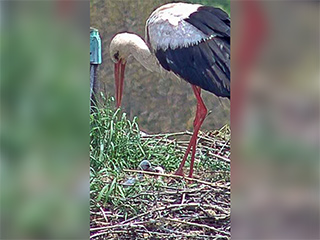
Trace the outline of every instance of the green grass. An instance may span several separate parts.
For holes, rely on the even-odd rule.
[[[219,130],[199,134],[194,170],[194,174],[201,182],[195,180],[191,182],[182,179],[178,180],[172,176],[162,177],[156,177],[145,174],[132,185],[128,186],[122,184],[130,178],[138,179],[138,174],[124,170],[126,169],[137,170],[141,160],[149,160],[153,166],[161,166],[165,169],[165,173],[173,173],[178,167],[183,157],[192,133],[188,132],[170,133],[151,135],[141,137],[136,117],[131,120],[120,109],[116,109],[113,98],[107,99],[101,96],[103,102],[92,108],[90,119],[91,128],[90,133],[90,232],[92,239],[132,239],[145,239],[146,235],[155,239],[160,239],[171,234],[158,227],[163,223],[163,217],[178,219],[184,222],[188,219],[193,222],[210,225],[215,218],[207,215],[205,207],[217,204],[213,202],[217,193],[223,204],[220,206],[229,212],[230,199],[229,186],[220,189],[219,185],[209,185],[213,182],[230,183],[230,130],[227,125]],[[190,226],[175,222],[165,221],[166,228],[174,230],[178,229],[192,235]],[[224,229],[229,226],[229,220],[220,212],[221,217],[226,220],[219,223],[219,228]],[[210,238],[215,235],[215,231],[204,231],[201,227],[197,229]],[[191,206],[202,203],[204,212]],[[123,229],[125,223],[129,223],[128,230]],[[189,169],[189,158],[184,169]],[[195,215],[203,214],[198,219],[194,219]],[[168,205],[170,208],[161,208]],[[184,203],[180,206],[182,198]]]
[[[120,109],[115,110],[113,98],[108,99],[104,99],[104,108],[94,107],[90,117],[91,130],[90,133],[90,185],[91,207],[102,205],[111,204],[115,206],[120,203],[119,198],[125,198],[134,194],[138,191],[139,183],[133,187],[125,188],[119,183],[123,181],[128,177],[122,169],[137,169],[140,162],[145,159],[150,161],[154,165],[163,166],[166,170],[171,171],[177,168],[181,159],[182,153],[177,152],[175,148],[175,144],[166,144],[168,145],[159,144],[160,139],[152,139],[145,141],[141,141],[140,133],[136,117],[131,121],[127,119],[126,114],[122,113]]]
[[[129,197],[133,197],[140,192],[149,188],[154,190],[159,184],[159,188],[167,183],[157,181],[153,178],[148,178],[148,181],[137,181],[133,186],[125,187],[121,184],[130,177],[123,169],[138,169],[139,163],[143,160],[149,160],[153,166],[162,166],[167,173],[175,171],[178,167],[183,157],[189,137],[183,141],[177,141],[181,133],[151,135],[153,136],[141,138],[136,116],[131,120],[127,119],[126,113],[122,113],[121,109],[115,109],[114,98],[105,99],[102,95],[103,107],[93,107],[90,117],[91,130],[90,135],[90,203],[91,210],[101,207],[116,210],[122,213],[131,215],[136,213],[137,209],[131,208],[131,206],[125,206],[125,199]],[[222,179],[229,180],[230,164],[215,159],[209,156],[206,152],[215,150],[214,147],[204,145],[201,143],[198,144],[197,158],[201,161],[196,161],[194,167],[200,175],[206,173],[203,177],[209,181],[214,181]],[[225,127],[213,134],[226,142],[230,137],[230,131]],[[222,171],[226,173],[210,177],[214,171]],[[189,162],[188,160],[185,167],[188,168]]]

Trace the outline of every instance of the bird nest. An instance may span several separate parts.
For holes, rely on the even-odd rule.
[[[132,184],[124,185],[125,178],[115,184],[122,185],[122,190],[127,194],[112,195],[107,203],[103,204],[96,203],[90,210],[90,239],[230,239],[230,141],[230,132],[228,128],[223,130],[199,134],[197,147],[196,162],[203,161],[202,156],[206,156],[206,160],[210,166],[217,166],[222,162],[228,169],[210,168],[206,164],[196,167],[194,178],[183,177],[170,174],[147,171],[125,169],[126,178],[132,178],[136,180]],[[142,141],[147,141],[151,138],[158,138],[160,144],[176,144],[177,149],[183,151],[188,147],[186,138],[192,133],[184,132],[174,134],[169,138],[162,139],[162,135],[147,135],[142,137]],[[110,184],[111,179],[106,179]]]

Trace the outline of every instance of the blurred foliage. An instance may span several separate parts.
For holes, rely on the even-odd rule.
[[[62,7],[54,2],[29,2],[7,1],[1,3],[2,10],[1,41],[0,51],[1,55],[1,169],[1,239],[39,239],[52,238],[63,239],[88,237],[88,232],[82,225],[88,225],[88,173],[88,154],[89,126],[88,122],[89,108],[88,68],[89,56],[89,42],[87,38],[89,23],[76,25],[75,15],[79,14],[83,20],[88,9],[84,4],[78,3],[66,16],[60,11]]]
[[[129,119],[138,116],[138,121],[142,130],[148,132],[164,132],[188,130],[192,130],[194,117],[196,109],[196,100],[189,84],[184,81],[176,81],[168,79],[164,79],[158,74],[147,71],[134,59],[130,58],[126,67],[124,93],[122,104],[124,111],[127,112]],[[102,92],[107,96],[114,96],[114,87],[113,64],[109,55],[109,45],[112,38],[116,33],[125,31],[134,32],[141,36],[144,36],[145,22],[154,9],[166,3],[174,1],[166,0],[150,0],[146,1],[140,0],[90,0],[90,10],[91,26],[98,29],[102,39],[103,63],[99,66],[97,71],[98,81],[95,89],[97,93]],[[230,104],[228,100],[224,99],[219,99],[211,93],[203,91],[203,98],[209,113],[212,112],[204,122],[202,129],[217,129],[229,122],[230,108]],[[198,1],[191,2],[221,7],[230,13],[230,1],[212,1],[208,0]]]
[[[242,105],[233,98],[233,110],[238,110],[238,118],[233,118],[232,147],[232,186],[232,213],[233,217],[232,226],[232,238],[237,239],[320,239],[319,228],[320,224],[319,161],[320,157],[319,144],[319,115],[319,105],[320,53],[319,1],[297,1],[293,2],[285,1],[233,1],[232,10],[233,17],[232,36],[232,64],[233,84],[232,89],[238,92],[238,96],[243,93]],[[236,86],[237,82],[244,87],[241,92]]]

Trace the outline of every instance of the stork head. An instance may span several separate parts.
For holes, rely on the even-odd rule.
[[[111,41],[110,46],[110,56],[112,60],[114,63],[114,74],[115,78],[116,94],[117,107],[119,107],[121,104],[123,88],[124,75],[125,67],[127,59],[130,55],[129,50],[127,45],[128,41],[128,33],[120,33],[115,36]]]

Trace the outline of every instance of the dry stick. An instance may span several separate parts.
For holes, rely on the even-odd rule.
[[[107,223],[108,221],[107,217],[103,209],[102,208],[101,206],[100,208],[101,213],[102,211],[103,216],[106,221]]]
[[[224,157],[220,155],[212,153],[209,152],[208,154],[220,159],[228,163],[230,163],[230,159]]]
[[[185,194],[199,193],[203,192],[203,191],[207,193],[208,192],[214,192],[213,189],[209,190],[202,186],[198,188],[186,189],[183,190],[179,188],[173,187],[163,186],[164,189],[169,189],[174,191],[167,191],[169,190],[158,192],[159,196],[163,195],[167,196],[168,195],[176,195],[177,193],[182,194],[187,193]],[[154,194],[150,192],[139,192],[141,193],[137,193],[137,194],[130,197],[131,199],[138,198],[136,197],[147,195],[147,196],[152,195]]]
[[[184,179],[190,181],[199,183],[213,187],[215,187],[224,188],[229,190],[230,188],[230,186],[225,186],[212,183],[197,179],[193,178],[180,176],[178,175],[168,174],[164,174],[153,172],[137,170],[123,169],[124,172],[129,172],[140,173],[144,174],[160,176],[167,177],[182,179]]]
[[[144,228],[146,227],[142,224],[150,223],[150,220],[146,221],[142,221],[131,223],[124,223],[126,224],[120,223],[112,225],[109,224],[108,226],[98,227],[94,228],[90,228],[91,233],[93,231],[105,230],[117,228],[133,227],[135,228],[140,227]]]
[[[211,236],[205,235],[200,235],[197,233],[186,233],[179,231],[174,231],[172,230],[168,231],[169,229],[162,228],[160,229],[168,232],[170,233],[155,232],[151,231],[145,232],[139,229],[136,230],[136,232],[146,233],[150,233],[150,235],[157,235],[171,237],[178,237],[180,240],[182,236],[185,237],[209,237]],[[213,238],[209,238],[211,239]]]
[[[188,131],[184,131],[184,132],[171,133],[155,134],[144,136],[141,138],[146,138],[161,137],[177,136],[182,135],[192,135],[192,133]]]
[[[225,162],[229,164],[230,164],[230,159],[227,158],[223,156],[217,154],[211,153],[213,152],[208,152],[208,155],[212,156],[224,161]],[[188,147],[186,146],[185,146],[180,145],[176,147],[182,151],[186,149]],[[213,148],[206,146],[202,144],[201,148],[206,148],[210,150],[211,149]],[[180,143],[181,145],[181,142]]]
[[[193,235],[191,234],[185,233],[178,231],[170,231],[169,233],[155,232],[151,231],[145,232],[139,229],[137,229],[136,232],[149,233],[151,235],[165,236],[170,237],[177,237],[181,238],[182,234],[185,238],[186,237],[194,236],[194,233]],[[166,230],[165,228],[164,230]]]
[[[191,207],[196,207],[200,206],[200,203],[190,203],[188,204],[174,204],[150,210],[151,211],[147,212],[137,215],[136,216],[122,222],[122,224],[124,224],[132,221],[133,220],[138,218],[149,214],[155,212],[169,209],[176,208]]]
[[[204,207],[206,207],[213,208],[222,212],[227,215],[231,214],[230,213],[230,212],[221,207],[216,205],[206,204],[200,204]],[[198,189],[185,190],[179,191],[179,194],[182,194],[182,205],[184,202],[185,195],[184,197],[183,195],[192,193],[197,191],[199,192],[206,189],[200,188],[196,188]],[[135,199],[141,195],[151,195],[154,193],[142,192],[144,193],[140,193],[132,197],[133,198]],[[172,192],[166,191],[164,193],[163,191],[161,195],[169,195],[178,193],[176,191]],[[214,188],[213,190],[206,190],[206,192],[203,197],[213,192]],[[230,203],[222,202],[220,202],[227,205]],[[178,190],[176,187],[175,190]]]
[[[204,135],[205,136],[199,135],[198,138],[199,140],[202,139],[209,142],[213,143],[218,141],[221,142],[221,141],[213,137],[210,137],[213,139],[211,139],[208,137]]]
[[[228,233],[224,231],[218,229],[214,227],[203,224],[199,224],[197,223],[184,221],[176,219],[164,218],[164,220],[173,221],[171,222],[176,222],[192,226],[194,226],[202,228],[206,228],[220,233],[223,234],[230,236],[230,233]]]
[[[130,226],[139,227],[141,224],[141,222],[136,222],[135,224],[129,223],[132,221],[136,219],[155,212],[164,210],[176,208],[193,207],[198,207],[202,205],[199,203],[189,203],[187,204],[174,204],[167,206],[157,208],[141,214],[135,216],[116,225],[108,226],[104,227],[94,228],[90,229],[90,231],[104,230],[109,229],[120,227]],[[208,207],[216,208],[216,206],[212,206],[214,205]],[[138,223],[140,225],[135,225]]]
[[[159,227],[160,230],[163,231],[164,231],[170,234],[178,234],[181,235],[179,236],[184,235],[184,236],[188,234],[183,232],[182,232],[178,230],[175,230],[167,228],[167,224],[165,227],[162,223]],[[160,222],[163,222],[161,219],[156,221]]]
[[[99,225],[97,224],[108,226],[111,224],[109,223],[97,221],[95,221],[96,224]]]
[[[192,133],[188,131],[184,131],[186,132],[169,133],[159,134],[148,135],[141,138],[148,138],[163,137],[167,137],[183,135],[192,135]],[[211,138],[205,135],[203,135],[200,133],[198,137],[198,142],[201,139],[212,143],[213,142],[221,142],[220,140],[214,137],[211,137]],[[170,143],[174,142],[174,140],[166,139],[161,138],[160,141],[167,141],[169,140],[169,144]],[[223,147],[227,145],[228,141],[223,143]],[[180,142],[185,142],[183,141],[179,141],[180,145],[182,143]],[[188,144],[188,141],[186,141],[185,140],[186,144]]]
[[[197,207],[204,206],[202,207],[212,208],[220,211],[227,215],[227,218],[230,214],[230,213],[222,208],[218,206],[208,204],[194,203],[186,203],[182,204],[174,204],[157,208],[153,209],[148,212],[137,215],[136,216],[122,222],[121,224],[125,224],[140,217],[142,217],[151,213],[157,212],[159,211],[166,210],[174,208],[178,208],[193,207]]]
[[[227,145],[230,140],[229,140],[226,142],[225,143],[221,148],[219,152],[220,153],[222,153],[224,149]],[[229,147],[230,147],[230,146],[229,145]]]
[[[166,237],[164,236],[169,237],[181,237],[181,234],[177,235],[179,234],[162,233],[160,232],[146,231],[148,232],[140,231],[137,230],[136,232],[146,233],[150,235],[154,235],[161,236]],[[183,236],[189,236],[185,234],[184,234]]]
[[[178,188],[173,189],[176,191],[164,191],[160,194],[165,195],[176,195],[177,193],[177,191],[178,189],[180,194],[185,194],[200,193],[204,191],[204,192],[208,192],[213,190],[204,189],[203,187],[199,187],[201,188],[197,188],[187,189],[182,190]]]
[[[221,143],[222,146],[217,146],[219,145],[218,143],[216,147],[214,146],[211,145],[213,144],[206,142],[200,142],[199,145],[200,146],[210,149],[221,150],[221,148],[225,147],[225,144],[222,145]],[[228,149],[227,149],[224,151],[228,151]],[[228,147],[230,148],[229,144]]]
[[[127,226],[134,228],[138,228],[140,227],[145,228],[145,226],[141,224],[143,224],[147,222],[145,221],[141,222],[129,223],[124,224],[120,223],[120,224],[113,225],[102,227],[94,228],[90,228],[90,231],[94,231],[105,230],[116,228],[120,228],[129,227]],[[95,234],[94,234],[89,237],[94,237],[108,233],[106,232],[100,232]]]
[[[183,192],[182,197],[181,203],[183,204],[185,202],[185,198],[186,194],[184,193]]]

